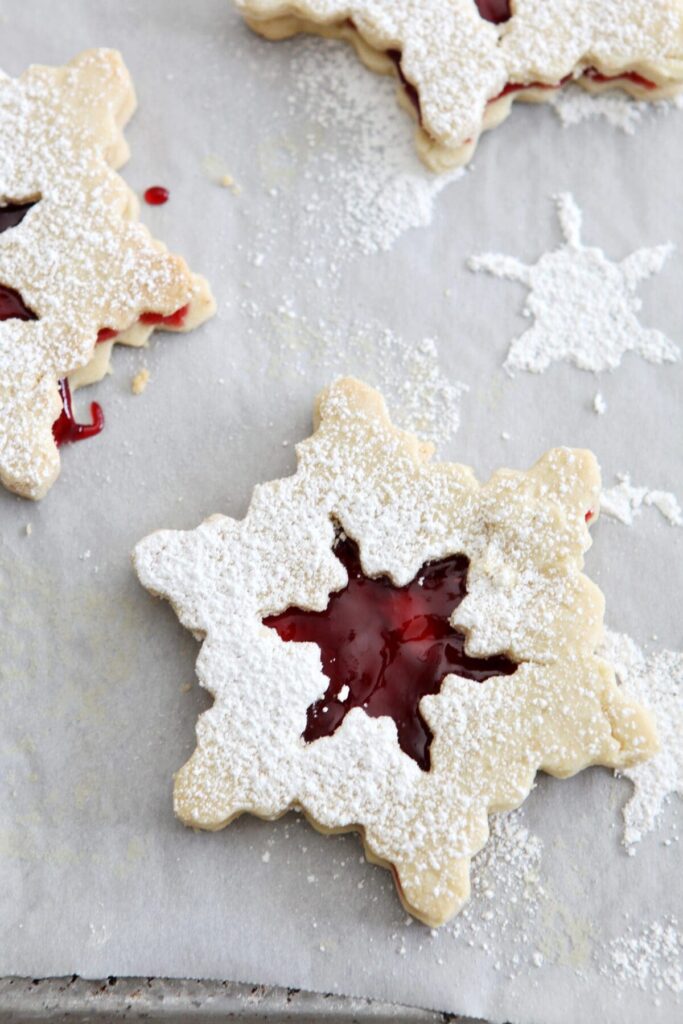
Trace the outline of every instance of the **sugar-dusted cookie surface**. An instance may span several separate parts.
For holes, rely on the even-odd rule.
[[[298,469],[293,476],[258,486],[242,522],[217,514],[192,531],[160,531],[139,542],[133,558],[143,586],[171,601],[182,623],[204,642],[197,663],[198,680],[216,699],[197,724],[197,749],[175,778],[175,810],[185,824],[215,831],[245,812],[269,819],[298,808],[322,831],[360,830],[369,859],[392,869],[403,904],[430,926],[441,924],[461,908],[469,894],[469,860],[487,842],[487,813],[515,807],[524,800],[539,769],[564,778],[590,765],[625,766],[647,759],[658,745],[648,713],[618,690],[612,667],[594,654],[603,632],[603,595],[580,571],[590,541],[586,520],[598,507],[600,480],[595,458],[587,451],[555,449],[528,471],[500,470],[483,486],[463,465],[431,462],[431,448],[391,425],[381,395],[356,380],[338,380],[319,397],[316,432],[297,447]],[[382,676],[374,690],[368,664]]]
[[[137,221],[137,198],[115,171],[129,156],[122,129],[135,108],[135,93],[128,73],[118,52],[100,49],[85,52],[63,67],[32,66],[16,80],[0,73],[0,481],[8,488],[29,498],[41,498],[59,474],[59,456],[52,429],[62,410],[59,382],[69,378],[74,386],[99,379],[106,371],[114,342],[142,344],[156,327],[187,331],[213,314],[214,304],[207,281],[191,272],[182,258],[172,254]]]
[[[462,165],[470,158],[482,131],[495,126],[506,117],[515,98],[535,102],[549,98],[552,90],[573,78],[592,92],[617,86],[644,100],[670,96],[683,85],[683,0],[349,0],[235,0],[252,28],[270,39],[281,39],[303,31],[349,40],[365,63],[376,72],[395,73],[400,80],[399,97],[418,119],[417,145],[421,156],[435,171]]]

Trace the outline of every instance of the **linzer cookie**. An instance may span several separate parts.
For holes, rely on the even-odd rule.
[[[574,80],[593,93],[618,86],[639,99],[654,100],[671,96],[683,86],[683,0],[419,0],[240,0],[236,0],[251,28],[270,39],[282,39],[303,31],[351,41],[361,58],[373,71],[395,74],[399,80],[399,98],[418,120],[417,147],[427,165],[438,171],[463,165],[470,159],[482,131],[496,126],[507,116],[515,99],[536,102],[546,100],[554,89]]]
[[[71,389],[104,376],[113,343],[143,344],[155,328],[188,331],[211,315],[215,306],[206,280],[190,272],[183,259],[168,252],[137,219],[137,198],[114,169],[126,161],[129,152],[121,130],[135,109],[135,92],[119,53],[100,49],[85,52],[63,68],[32,66],[17,80],[0,74],[0,461],[0,480],[11,490],[30,498],[42,498],[59,473],[58,445],[97,433],[103,425],[102,410],[93,402],[91,424],[77,424],[71,408]]]
[[[590,539],[587,523],[597,514],[601,479],[592,453],[567,449],[550,450],[530,471],[500,470],[483,486],[463,465],[431,462],[432,448],[392,426],[380,394],[355,380],[337,380],[318,400],[316,432],[299,446],[296,474],[258,487],[242,522],[216,514],[192,531],[159,531],[139,543],[133,556],[140,580],[150,591],[171,601],[182,623],[204,641],[197,667],[200,682],[216,700],[198,721],[196,751],[175,778],[175,812],[187,826],[218,830],[246,812],[271,820],[291,809],[300,810],[321,832],[360,831],[368,859],[391,869],[405,909],[430,925],[439,925],[460,909],[469,895],[469,861],[488,839],[488,813],[517,807],[526,797],[539,769],[564,778],[592,764],[625,767],[647,759],[658,747],[650,714],[618,689],[612,667],[594,653],[603,636],[603,597],[580,570]]]

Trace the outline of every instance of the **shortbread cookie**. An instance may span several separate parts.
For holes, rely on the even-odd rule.
[[[363,61],[375,72],[396,74],[400,82],[399,99],[418,118],[417,148],[426,165],[438,171],[460,166],[470,159],[482,131],[497,126],[509,113],[514,99],[536,102],[547,100],[552,90],[573,79],[592,92],[618,87],[640,99],[654,100],[671,96],[683,86],[683,0],[354,0],[235,0],[251,28],[270,39],[282,39],[303,31],[351,41]]]
[[[517,807],[527,795],[539,769],[564,778],[592,764],[622,767],[646,760],[658,747],[649,713],[618,689],[612,667],[594,653],[603,636],[603,597],[580,570],[590,541],[587,522],[598,510],[600,477],[590,452],[556,448],[528,471],[500,470],[483,486],[464,465],[431,462],[432,448],[391,425],[381,395],[356,380],[337,380],[318,400],[316,433],[299,445],[296,475],[259,486],[242,522],[217,514],[192,531],[159,531],[139,543],[133,556],[140,580],[150,591],[171,601],[182,623],[203,642],[196,673],[216,702],[198,721],[196,751],[175,778],[175,812],[186,825],[219,830],[245,811],[269,820],[298,809],[322,832],[360,831],[368,859],[391,869],[405,909],[428,924],[439,925],[460,909],[469,895],[469,859],[487,842],[487,813]]]
[[[60,472],[57,444],[96,432],[101,426],[101,412],[95,403],[93,427],[75,424],[70,409],[70,388],[100,379],[107,370],[113,343],[142,345],[156,327],[187,331],[214,313],[214,303],[206,280],[191,273],[183,259],[168,252],[139,221],[136,196],[115,171],[129,156],[122,129],[135,108],[135,92],[119,53],[100,49],[85,52],[63,68],[32,66],[16,81],[0,73],[0,461],[0,480],[11,490],[30,498],[41,498]]]

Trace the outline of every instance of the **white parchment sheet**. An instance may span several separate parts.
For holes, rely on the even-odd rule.
[[[173,820],[172,775],[192,750],[196,717],[208,700],[193,681],[197,646],[166,604],[153,601],[133,577],[129,553],[137,540],[159,527],[191,528],[213,511],[243,516],[254,484],[293,471],[293,443],[308,434],[313,397],[333,373],[345,368],[381,383],[389,356],[376,341],[385,326],[408,347],[435,337],[443,378],[466,383],[460,430],[440,453],[473,465],[482,477],[501,464],[524,467],[555,443],[591,447],[600,459],[608,486],[624,470],[637,482],[683,495],[683,366],[651,366],[632,356],[600,379],[566,365],[512,379],[501,369],[509,341],[524,328],[522,286],[470,273],[464,262],[475,251],[506,252],[531,262],[561,240],[551,195],[569,189],[584,212],[584,237],[614,257],[670,239],[683,247],[683,113],[653,113],[632,137],[599,120],[564,129],[550,109],[522,108],[481,144],[472,169],[434,197],[432,224],[401,233],[389,250],[361,253],[335,244],[335,210],[354,206],[354,193],[333,191],[348,151],[297,102],[296,67],[304,41],[270,45],[248,33],[226,0],[20,0],[0,2],[0,67],[16,75],[30,62],[62,63],[88,46],[119,47],[136,83],[140,107],[127,132],[133,157],[122,173],[136,190],[162,183],[172,191],[167,206],[141,210],[152,230],[211,280],[219,314],[194,335],[157,337],[147,352],[117,351],[114,375],[75,401],[82,415],[94,396],[105,406],[107,427],[99,438],[64,449],[62,477],[39,506],[0,492],[0,975],[150,975],[225,978],[374,997],[524,1024],[635,1024],[681,1020],[674,981],[657,987],[647,940],[618,980],[610,942],[683,916],[677,800],[629,858],[621,846],[621,812],[631,785],[597,769],[565,782],[541,778],[520,819],[540,851],[532,878],[501,883],[476,899],[466,928],[434,936],[417,922],[408,926],[387,873],[365,864],[355,837],[322,838],[303,824],[241,820],[221,834],[194,834]],[[586,567],[606,593],[609,624],[643,644],[680,649],[683,533],[650,509],[631,528],[600,520]],[[677,252],[643,289],[642,319],[683,343],[683,258]],[[152,378],[143,396],[132,397],[129,379],[144,364]],[[214,183],[218,165],[240,185],[239,195]],[[609,406],[601,417],[591,407],[598,388]],[[345,353],[345,340],[361,332],[367,343]],[[382,92],[387,117],[396,115],[389,85]],[[358,67],[357,89],[370,89],[371,74]],[[315,331],[332,337],[321,359]],[[331,159],[328,192],[318,168]],[[310,203],[322,212],[313,231]]]

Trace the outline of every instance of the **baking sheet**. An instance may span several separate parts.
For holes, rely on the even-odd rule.
[[[595,377],[566,366],[511,379],[500,369],[510,339],[522,330],[523,288],[467,272],[465,258],[486,249],[533,259],[560,241],[551,195],[569,188],[583,209],[585,237],[617,258],[640,246],[683,240],[680,113],[649,118],[633,138],[597,121],[564,130],[549,109],[522,109],[481,144],[473,169],[435,198],[432,226],[404,232],[386,253],[335,247],[334,212],[350,195],[320,197],[321,179],[310,174],[335,139],[290,99],[302,41],[273,46],[251,36],[226,2],[26,0],[0,4],[0,66],[15,75],[29,62],[62,63],[88,45],[120,47],[136,83],[141,106],[127,132],[133,155],[123,174],[136,190],[160,182],[172,190],[168,206],[142,211],[150,228],[210,279],[219,304],[217,317],[192,336],[158,338],[147,352],[116,352],[114,374],[95,389],[108,417],[102,436],[64,451],[62,477],[40,506],[0,493],[0,722],[0,974],[225,978],[371,997],[512,1022],[672,1022],[680,1016],[680,996],[651,977],[616,982],[606,951],[611,940],[683,913],[679,845],[674,841],[681,803],[668,806],[661,825],[629,858],[620,846],[620,811],[631,787],[598,769],[564,783],[541,777],[523,812],[522,823],[542,845],[533,901],[509,891],[504,871],[493,895],[477,897],[465,926],[435,936],[402,913],[388,874],[365,864],[354,837],[322,838],[294,819],[269,825],[244,818],[219,835],[194,834],[174,821],[171,809],[172,774],[192,751],[195,719],[208,700],[193,682],[197,646],[166,605],[152,601],[133,577],[128,554],[137,540],[157,527],[191,528],[213,511],[243,516],[254,484],[292,471],[294,442],[308,434],[313,396],[339,365],[382,383],[387,356],[372,337],[384,325],[408,345],[436,337],[444,377],[467,383],[460,430],[440,454],[472,464],[483,477],[499,464],[526,466],[551,444],[593,447],[607,477],[627,469],[635,481],[683,494],[681,366],[655,367],[629,356],[614,374]],[[679,607],[683,534],[651,513],[630,529],[600,521],[587,567],[607,595],[609,624],[639,641],[680,649],[683,639]],[[643,290],[642,319],[683,340],[680,253]],[[242,186],[238,196],[212,182],[217,161]],[[333,362],[310,343],[311,323],[332,339]],[[318,236],[299,212],[314,194],[321,210]],[[130,395],[130,378],[144,364],[152,379],[142,397]],[[370,341],[344,359],[344,339],[360,333]],[[608,414],[598,417],[591,408],[598,387],[608,400]],[[371,77],[358,68],[358,90]],[[649,965],[646,948],[634,964]],[[387,118],[395,108],[386,89]]]

